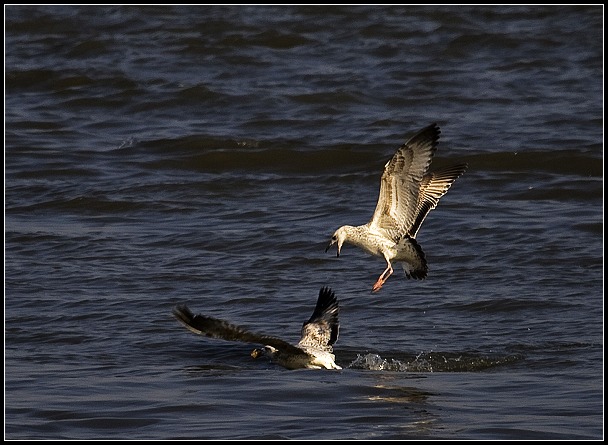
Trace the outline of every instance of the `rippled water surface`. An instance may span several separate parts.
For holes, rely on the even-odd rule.
[[[52,7],[5,6],[5,439],[603,439],[603,7],[444,7],[226,7]],[[407,137],[434,121],[443,131],[432,168],[465,161],[470,167],[429,215],[417,236],[430,265],[426,281],[406,280],[399,267],[378,294],[369,291],[386,264],[347,244],[339,257],[323,250],[337,226],[367,223],[374,209],[383,165]],[[249,355],[253,345],[202,338],[187,331],[170,316],[175,304],[297,343],[301,324],[310,317],[320,286],[332,286],[341,303],[341,329],[334,353],[342,371],[288,370]]]

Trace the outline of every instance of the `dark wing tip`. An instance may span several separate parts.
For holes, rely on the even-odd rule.
[[[314,312],[309,321],[311,321],[317,318],[320,318],[329,313],[333,314],[338,315],[339,307],[337,298],[333,290],[329,287],[325,286],[320,289],[319,294]]]
[[[313,323],[317,323],[321,321],[328,323],[330,330],[330,337],[328,341],[328,345],[332,345],[337,341],[339,334],[339,304],[334,292],[330,287],[325,286],[320,289],[315,309],[310,319],[304,324]]]
[[[428,133],[432,138],[432,139],[436,141],[439,139],[441,132],[439,125],[435,122],[434,122],[420,130],[414,137]]]
[[[469,164],[465,162],[466,163],[460,163],[453,166],[452,169],[453,169],[459,173],[458,176],[462,175],[463,174],[468,170],[469,166]]]
[[[202,334],[203,332],[195,326],[195,316],[189,308],[184,304],[179,304],[174,307],[172,311],[173,316],[186,328],[194,333],[198,334]]]
[[[430,173],[426,174],[424,179],[428,181],[425,186],[430,183],[445,182],[448,189],[453,182],[466,172],[469,166],[468,163],[459,163],[437,169]],[[444,191],[447,192],[447,189]]]
[[[187,305],[183,304],[177,304],[172,310],[172,315],[180,321],[185,322],[189,321],[190,319],[191,321],[194,316],[194,315],[190,310]]]
[[[417,146],[430,148],[431,153],[434,153],[437,149],[439,139],[441,132],[440,128],[436,123],[432,123],[418,131],[412,136],[403,144],[401,148],[408,147],[412,147]]]
[[[320,288],[318,301],[319,300],[321,300],[331,302],[337,302],[337,299],[334,292],[330,287],[326,286]]]

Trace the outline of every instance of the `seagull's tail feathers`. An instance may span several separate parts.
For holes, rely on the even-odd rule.
[[[426,278],[428,271],[428,267],[424,252],[416,240],[410,236],[406,235],[399,240],[396,247],[399,252],[395,258],[396,261],[400,261],[407,278],[419,279],[421,280]]]

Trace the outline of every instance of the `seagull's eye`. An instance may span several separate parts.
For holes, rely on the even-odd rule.
[[[332,236],[332,240],[334,240],[334,241],[338,238],[335,236],[336,235]]]

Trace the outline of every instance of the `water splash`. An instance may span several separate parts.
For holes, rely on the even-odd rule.
[[[408,372],[468,372],[479,371],[516,362],[522,360],[524,356],[518,355],[484,355],[469,353],[421,352],[410,359],[384,359],[380,355],[370,353],[363,355],[357,354],[357,357],[347,368],[381,371]]]

